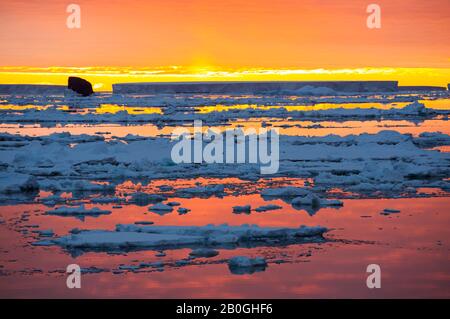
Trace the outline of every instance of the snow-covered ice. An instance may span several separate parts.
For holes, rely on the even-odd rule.
[[[96,207],[94,207],[90,209],[85,208],[84,204],[79,205],[81,206],[76,207],[62,206],[55,209],[46,211],[46,214],[51,215],[65,216],[84,217],[89,216],[96,217],[100,215],[110,214],[112,212],[108,210],[103,210]]]
[[[400,213],[400,210],[396,209],[389,208],[385,208],[380,214],[385,215],[395,214]]]
[[[115,231],[101,230],[82,230],[73,232],[68,235],[34,243],[34,245],[57,245],[69,249],[99,250],[108,251],[151,248],[155,249],[183,247],[201,248],[216,247],[227,247],[287,244],[301,243],[306,242],[323,241],[323,234],[328,230],[324,227],[318,226],[311,227],[303,226],[296,228],[260,227],[253,225],[231,226],[226,225],[188,226],[144,226],[133,224],[118,224]]]
[[[173,206],[161,203],[158,203],[151,206],[149,206],[148,210],[150,211],[161,215],[169,213],[173,211]]]
[[[233,213],[237,214],[246,213],[244,214],[249,214],[251,211],[251,207],[250,205],[246,205],[244,206],[234,206],[233,209]]]
[[[270,204],[271,205],[266,205],[258,207],[254,210],[257,212],[264,212],[268,211],[281,209],[282,207],[278,205]]]
[[[195,249],[190,252],[189,255],[196,258],[203,257],[209,258],[212,257],[216,256],[220,253],[218,251],[213,249],[207,248],[197,248],[199,249]]]
[[[251,274],[260,271],[264,271],[267,266],[266,260],[262,257],[258,257],[252,258],[244,256],[235,256],[228,261],[228,265],[231,273],[236,274]]]

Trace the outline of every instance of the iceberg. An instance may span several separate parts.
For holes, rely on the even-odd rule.
[[[296,92],[309,94],[314,91],[317,95],[339,92],[394,92],[398,90],[398,81],[259,81],[255,82],[241,81],[234,82],[230,81],[222,82],[218,81],[212,82],[180,82],[122,83],[113,84],[113,94],[174,94],[181,93],[228,94],[243,94],[268,93],[273,94],[277,92]]]
[[[0,94],[24,94],[31,95],[35,94],[44,95],[64,95],[67,90],[66,86],[60,85],[51,85],[29,84],[0,84]]]

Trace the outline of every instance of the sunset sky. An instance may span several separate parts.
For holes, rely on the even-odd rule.
[[[111,0],[79,1],[20,1],[0,1],[0,83],[64,83],[68,73],[83,74],[104,89],[110,88],[110,83],[131,81],[233,80],[259,79],[268,80],[335,80],[384,79],[399,80],[401,84],[446,85],[450,80],[450,0],[351,0],[229,0],[225,1],[199,0],[139,0],[117,1]],[[382,29],[369,29],[366,25],[366,6],[371,3],[378,3],[382,10]],[[81,6],[81,29],[66,28],[67,7],[71,2]]]

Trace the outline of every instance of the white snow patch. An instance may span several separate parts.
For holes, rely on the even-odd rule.
[[[241,243],[263,242],[270,243],[274,240],[289,242],[297,242],[303,239],[321,238],[327,229],[320,226],[311,227],[307,226],[301,226],[297,228],[259,227],[255,225],[229,226],[225,224],[217,226],[212,225],[202,226],[143,226],[132,224],[120,224],[116,226],[116,231],[98,230],[88,230],[72,232],[71,234],[48,241],[36,242],[35,245],[47,245],[52,244],[70,248],[113,249],[141,248],[146,247],[154,248],[170,246],[198,246],[197,248],[208,246],[233,245],[237,245]]]
[[[90,209],[86,209],[83,203],[81,205],[77,207],[63,206],[60,207],[53,210],[46,211],[46,214],[50,215],[69,216],[96,216],[100,215],[109,214],[112,212],[108,210],[102,210],[96,207],[94,207]]]

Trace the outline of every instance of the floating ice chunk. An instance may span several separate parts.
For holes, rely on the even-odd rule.
[[[165,191],[164,192],[173,190],[173,187],[169,185],[162,185],[158,187],[161,191]]]
[[[102,268],[98,268],[94,266],[90,267],[82,268],[80,270],[82,274],[91,273],[99,273],[107,271],[107,269]]]
[[[191,226],[140,226],[132,224],[119,224],[115,227],[117,232],[144,232],[158,234],[182,234],[205,236],[210,236],[230,234],[240,237],[236,239],[247,240],[251,240],[255,237],[272,237],[276,238],[289,237],[304,237],[321,235],[328,230],[321,226],[301,226],[297,228],[264,227],[260,227],[256,225],[252,225],[230,226],[226,224],[221,225]]]
[[[360,184],[349,186],[348,189],[352,191],[360,191],[373,192],[379,190],[378,185],[375,185],[371,183],[360,183]]]
[[[283,207],[276,205],[272,204],[268,204],[270,205],[261,206],[255,209],[256,212],[263,212],[273,210],[277,210],[282,208]]]
[[[335,199],[321,199],[321,206],[343,206],[343,202],[339,200]]]
[[[94,203],[100,203],[98,204],[105,203],[116,203],[120,202],[120,199],[116,197],[97,197],[95,198],[91,198],[91,202]]]
[[[98,230],[82,230],[72,231],[71,234],[50,240],[36,242],[35,245],[58,245],[70,249],[104,250],[105,251],[121,249],[153,248],[164,249],[174,247],[208,248],[208,246],[225,247],[261,245],[262,244],[268,245],[276,243],[289,244],[323,240],[323,234],[328,230],[320,226],[313,227],[303,226],[296,228],[259,227],[254,225],[231,226],[225,225],[216,226],[212,225],[202,226],[141,226],[133,224],[120,224],[116,226],[116,231]]]
[[[164,267],[164,263],[159,261],[157,262],[146,263],[144,262],[139,264],[139,268],[149,268],[147,267],[156,268],[160,268]]]
[[[134,203],[137,205],[142,206],[146,206],[152,203],[157,203],[166,200],[166,197],[162,195],[158,194],[149,194],[141,192],[138,192],[131,194],[131,197],[130,202]]]
[[[109,250],[148,247],[160,247],[184,244],[197,244],[200,239],[198,236],[183,236],[168,234],[154,234],[139,232],[125,232],[103,231],[82,231],[77,234],[71,234],[54,240],[53,243],[64,247],[102,249]]]
[[[55,242],[51,240],[39,240],[41,241],[33,242],[32,245],[35,246],[51,246],[55,245]]]
[[[53,237],[54,235],[54,233],[52,229],[47,229],[49,230],[39,230],[35,231],[40,235],[38,236],[45,237]]]
[[[409,114],[413,113],[414,114],[423,115],[427,113],[427,109],[424,104],[421,103],[417,101],[414,101],[414,102],[408,105],[401,109],[399,109],[399,112],[407,114]]]
[[[178,206],[181,204],[178,202],[173,201],[171,202],[167,202],[167,205],[172,206]]]
[[[400,210],[395,209],[385,208],[380,214],[384,215],[388,215],[398,213],[400,213]]]
[[[86,209],[83,203],[81,205],[77,207],[63,206],[60,207],[56,209],[47,211],[46,212],[45,214],[51,215],[66,216],[71,216],[80,217],[91,216],[96,217],[100,215],[110,214],[112,212],[108,210],[102,210],[96,207],[94,207],[90,209]]]
[[[140,225],[151,225],[155,223],[151,221],[150,221],[137,221],[133,224]]]
[[[265,259],[261,257],[251,258],[243,256],[238,256],[234,257],[229,260],[229,263],[231,266],[242,267],[264,266],[268,264],[267,263]]]
[[[224,185],[209,185],[207,186],[200,186],[188,188],[180,189],[178,191],[179,193],[184,194],[190,196],[197,196],[202,195],[204,196],[219,195],[223,193],[225,188]]]
[[[233,213],[236,214],[242,214],[240,213],[250,214],[251,212],[251,207],[250,205],[246,205],[244,206],[234,206],[233,209]]]
[[[318,196],[312,193],[309,194],[303,197],[297,197],[292,200],[292,205],[300,206],[304,205],[305,206],[317,207],[316,208],[328,206],[342,206],[343,204],[344,203],[338,200],[329,200],[321,198]]]
[[[449,135],[438,132],[422,132],[418,137],[414,138],[414,143],[419,146],[422,147],[430,147],[428,148],[445,145],[450,145],[450,137]]]
[[[179,214],[179,215],[183,215],[188,213],[190,210],[191,209],[180,207],[179,207],[177,211]]]
[[[267,266],[267,263],[265,259],[261,257],[251,258],[243,256],[237,256],[230,259],[229,258],[228,265],[231,273],[236,274],[251,274],[258,271],[264,271]]]
[[[292,200],[292,205],[302,206],[301,205],[316,207],[320,207],[321,205],[321,201],[319,197],[314,194],[310,193],[305,196],[301,197],[297,197]]]
[[[62,203],[66,201],[66,199],[61,197],[58,195],[51,195],[43,198],[41,198],[41,202],[48,206],[53,206],[57,204],[58,203]]]
[[[33,176],[17,173],[6,173],[0,172],[0,193],[6,193],[6,194],[27,192],[31,192],[39,190],[39,185],[36,178]]]
[[[220,253],[216,250],[208,248],[197,248],[199,249],[195,249],[190,252],[189,255],[196,258],[199,257],[204,257],[208,258],[216,256]]]
[[[140,267],[141,266],[133,265],[120,265],[118,268],[118,269],[123,270],[134,271],[139,269]]]
[[[177,260],[175,263],[176,266],[184,266],[190,264],[190,261],[188,260]]]
[[[273,197],[286,197],[303,196],[307,195],[311,192],[310,191],[304,188],[295,187],[289,186],[285,187],[270,189],[266,189],[262,190],[261,194],[262,196]]]
[[[88,181],[84,181],[80,180],[72,183],[71,188],[72,190],[85,191],[89,191],[94,192],[98,191],[113,190],[115,189],[115,186],[111,184],[102,184],[92,183]]]
[[[156,203],[158,204],[153,205],[148,208],[149,211],[162,215],[169,213],[170,213],[173,211],[173,207],[166,204],[160,203]]]

